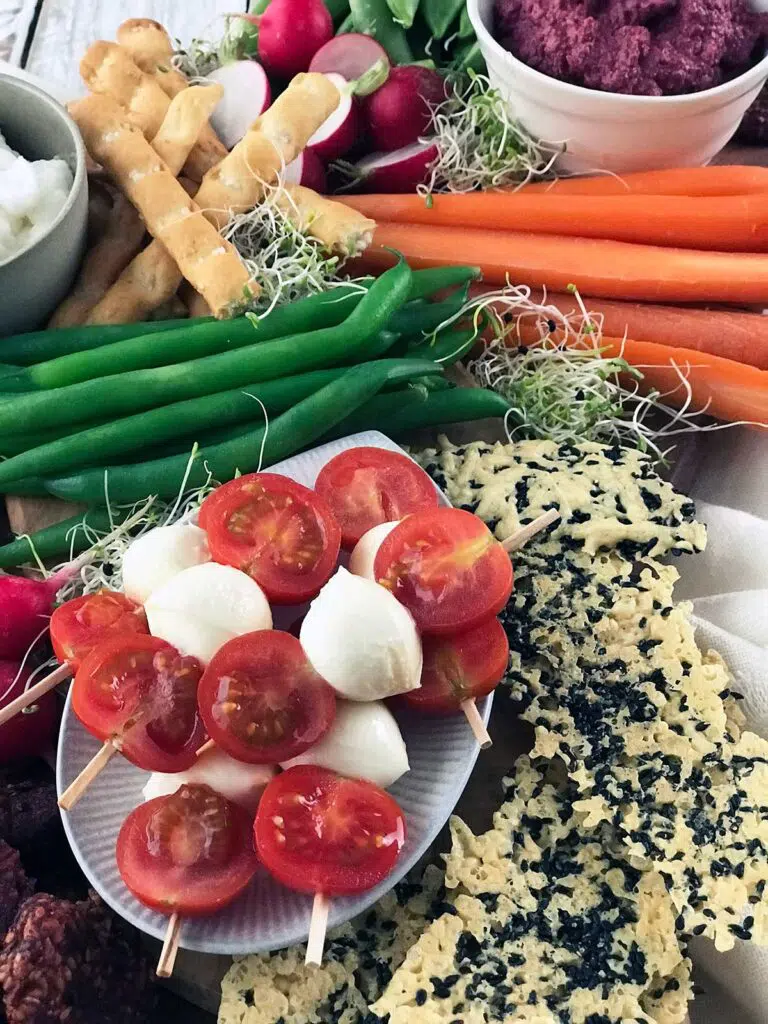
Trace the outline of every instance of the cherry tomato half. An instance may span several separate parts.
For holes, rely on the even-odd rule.
[[[122,825],[117,840],[116,855],[119,872],[127,887],[139,901],[153,909],[169,915],[175,912],[187,917],[211,914],[232,902],[248,885],[259,864],[253,846],[251,815],[206,785],[186,783],[174,794],[153,799],[135,808]]]
[[[329,729],[335,717],[336,707],[335,693],[326,681],[313,669],[299,641],[289,633],[273,630],[264,630],[237,637],[223,645],[206,668],[198,692],[199,707],[208,734],[221,748],[238,760],[256,764],[274,764],[288,760],[312,747]]]
[[[42,755],[54,742],[58,718],[57,696],[54,690],[41,696],[35,703],[14,716],[0,727],[0,765],[20,758]],[[0,661],[0,710],[22,695],[26,691],[31,669],[11,661]]]
[[[148,634],[147,622],[143,607],[120,593],[104,590],[97,593],[73,599],[55,609],[50,618],[50,634],[54,652],[61,663],[68,663],[75,672],[84,658],[98,643],[111,638],[125,635]]]
[[[447,634],[468,630],[497,614],[505,605],[512,591],[513,571],[509,555],[477,516],[463,510],[444,507],[428,512],[416,513],[406,518],[385,538],[376,555],[374,566],[376,581],[388,588],[410,611],[422,633]]]
[[[445,636],[429,636],[423,638],[423,665],[420,688],[402,695],[401,700],[410,707],[427,714],[440,715],[459,713],[462,702],[483,697],[492,692],[503,678],[508,666],[509,646],[507,635],[498,619],[492,618],[486,622],[463,633]]]
[[[412,513],[438,507],[438,495],[428,475],[412,460],[403,454],[373,447],[359,447],[342,452],[329,461],[317,477],[315,490],[327,503],[341,527],[343,547],[352,548],[368,530],[380,524],[399,520]]]
[[[374,887],[392,871],[405,842],[405,821],[403,811],[389,794],[367,781],[343,778],[328,770],[312,766],[295,766],[275,777],[267,786],[257,812],[254,831],[259,857],[272,875],[289,888],[304,892],[322,893],[329,896],[359,893]]]
[[[72,709],[88,731],[101,740],[119,739],[121,754],[144,770],[171,773],[185,770],[195,763],[197,750],[205,741],[205,732],[198,710],[196,693],[203,668],[195,658],[183,656],[167,642],[151,636],[128,636],[107,641],[96,647],[83,661],[75,677],[72,694]]]
[[[301,603],[314,597],[332,574],[338,558],[341,536],[339,527],[324,501],[309,489],[284,476],[267,473],[257,473],[241,477],[221,486],[206,499],[200,510],[199,523],[206,532],[212,557],[216,561],[231,565],[247,573],[260,585],[271,602],[282,604]]]

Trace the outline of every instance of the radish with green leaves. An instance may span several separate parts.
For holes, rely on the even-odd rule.
[[[283,178],[285,184],[293,184],[303,186],[321,194],[326,193],[326,173],[324,164],[317,154],[308,148],[303,151],[295,160],[286,167]]]
[[[271,87],[263,66],[252,60],[240,60],[222,66],[208,74],[207,79],[222,85],[224,93],[211,118],[211,125],[226,147],[231,150],[244,136],[253,122],[268,108],[271,102]]]
[[[387,152],[398,150],[410,145],[430,133],[434,109],[444,103],[447,97],[446,80],[437,72],[421,66],[410,65],[392,68],[387,81],[365,100],[364,108],[367,123],[374,149]]]
[[[337,73],[329,73],[325,75],[337,88],[340,95],[339,103],[336,109],[310,138],[307,148],[312,151],[323,161],[327,163],[343,156],[351,150],[363,133],[363,120],[358,103],[352,93],[352,84],[347,82],[343,76]]]
[[[409,193],[415,190],[428,179],[432,167],[439,158],[439,148],[433,141],[418,142],[393,152],[377,153],[358,162],[354,167],[358,180],[368,191],[386,193]]]
[[[264,13],[258,16],[244,15],[248,20],[256,24],[259,30],[258,47],[259,57],[269,73],[286,80],[309,69],[311,61],[319,49],[333,37],[334,31],[331,15],[322,0],[271,0]]]

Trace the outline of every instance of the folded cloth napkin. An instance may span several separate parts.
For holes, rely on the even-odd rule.
[[[697,641],[702,649],[715,649],[725,659],[734,678],[733,688],[745,697],[742,706],[750,729],[768,739],[768,434],[741,427],[710,435],[696,446],[698,465],[692,468],[690,452],[682,461],[686,480],[676,480],[696,501],[698,518],[708,526],[708,545],[704,554],[681,558],[677,564],[681,577],[676,589],[676,597],[692,601]],[[718,954],[710,942],[695,940],[691,950],[696,968],[695,979],[699,993],[691,1009],[691,1024],[768,1024],[768,950],[740,942],[729,954]]]

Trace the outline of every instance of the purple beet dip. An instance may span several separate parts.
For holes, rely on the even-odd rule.
[[[754,13],[746,0],[495,0],[495,35],[502,45],[523,62],[547,75],[569,83],[609,92],[655,96],[691,93],[714,87],[745,71],[763,56],[768,35],[768,15]]]

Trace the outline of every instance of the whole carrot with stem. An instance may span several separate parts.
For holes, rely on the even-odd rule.
[[[622,242],[527,233],[386,223],[378,225],[374,244],[356,264],[378,272],[396,262],[389,249],[397,248],[413,267],[433,267],[449,265],[459,258],[480,266],[485,281],[500,284],[513,283],[564,291],[574,284],[583,295],[616,299],[671,302],[718,302],[742,304],[768,303],[768,255],[701,251],[640,245]]]

